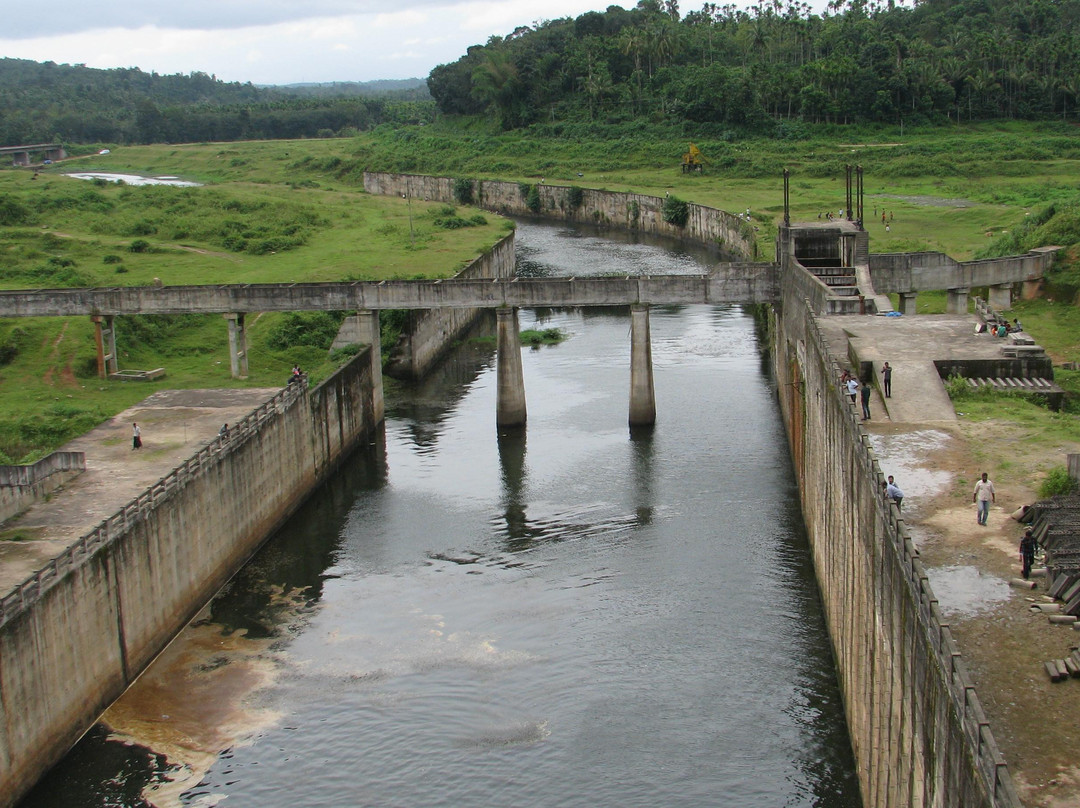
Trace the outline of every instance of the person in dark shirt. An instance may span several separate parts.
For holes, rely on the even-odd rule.
[[[1024,579],[1028,579],[1034,559],[1037,548],[1037,542],[1034,537],[1032,528],[1028,526],[1020,542],[1019,549],[1022,566],[1022,574]]]

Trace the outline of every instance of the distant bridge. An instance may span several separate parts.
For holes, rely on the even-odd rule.
[[[30,157],[32,153],[41,153],[44,160],[57,160],[65,158],[67,154],[62,144],[52,143],[40,144],[0,147],[0,155],[11,155],[13,166],[27,166],[31,165]]]

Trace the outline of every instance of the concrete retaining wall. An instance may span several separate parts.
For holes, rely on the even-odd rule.
[[[399,378],[421,378],[445,352],[480,316],[484,309],[472,308],[443,308],[410,311],[410,321],[384,370],[388,375]],[[514,234],[510,233],[459,273],[455,279],[471,279],[512,278],[515,274],[515,251]]]
[[[55,452],[31,465],[0,466],[0,523],[22,512],[60,487],[66,482],[85,470],[85,455],[81,452]]]
[[[540,203],[539,211],[529,209],[521,184],[511,182],[487,180],[473,180],[473,198],[476,205],[507,215],[549,218],[605,227],[612,227],[671,238],[691,240],[733,254],[753,259],[757,256],[757,246],[751,224],[728,212],[687,202],[689,216],[684,228],[663,221],[663,198],[638,194],[548,185],[536,185]],[[443,177],[364,172],[364,188],[367,193],[404,195],[417,199],[458,204],[454,191],[455,180]],[[575,207],[572,198],[576,190],[581,193],[581,203]]]
[[[939,610],[918,553],[897,510],[881,494],[884,479],[854,406],[838,392],[839,372],[795,279],[785,276],[782,304],[776,310],[773,357],[783,418],[787,426],[816,573],[834,652],[864,803],[869,808],[931,806],[966,808],[1019,808],[1020,803],[950,631]]]
[[[1021,255],[973,261],[959,262],[944,254],[937,252],[886,254],[870,254],[869,261],[872,282],[876,291],[883,294],[980,287],[1034,280],[1043,277],[1052,265],[1058,248],[1044,248]]]
[[[218,438],[72,546],[0,603],[0,806],[12,806],[67,750],[172,638],[374,426],[370,356],[367,350],[313,391],[300,384],[290,385],[232,428],[225,439]]]

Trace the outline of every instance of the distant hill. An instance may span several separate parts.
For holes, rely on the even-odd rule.
[[[282,85],[259,85],[260,89],[264,89],[299,96],[317,97],[378,96],[389,96],[405,100],[427,100],[431,98],[425,79],[417,78],[390,80],[386,79],[363,82],[340,81],[315,83],[301,83]]]
[[[384,123],[418,123],[430,121],[434,110],[425,83],[419,79],[265,87],[249,83],[225,82],[204,73],[162,75],[133,68],[98,69],[77,65],[4,58],[0,60],[0,146],[58,140],[72,144],[178,142],[248,139],[268,139],[346,135]]]

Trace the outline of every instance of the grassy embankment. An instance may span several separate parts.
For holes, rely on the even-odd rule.
[[[301,144],[253,144],[242,158],[234,147],[149,148],[138,150],[135,162],[92,167],[182,176],[212,184],[196,188],[118,186],[63,177],[60,170],[90,170],[89,160],[78,160],[37,175],[25,170],[0,171],[0,221],[3,235],[0,286],[9,289],[152,284],[157,277],[165,284],[257,283],[430,276],[447,278],[507,233],[508,222],[478,210],[366,195],[350,184],[300,176],[294,183],[281,180],[288,172],[277,165]],[[292,364],[299,363],[317,381],[335,366],[326,353],[340,320],[340,314],[264,314],[249,318],[249,378],[243,382],[230,378],[226,325],[220,316],[122,317],[118,322],[118,352],[123,369],[166,368],[167,378],[153,383],[103,381],[97,378],[93,328],[89,318],[34,318],[0,321],[0,460],[29,462],[162,387],[281,386]]]
[[[539,182],[673,196],[734,211],[752,210],[763,256],[771,256],[776,223],[782,218],[782,168],[791,168],[791,217],[805,221],[844,205],[844,165],[859,164],[864,168],[865,209],[873,251],[940,250],[960,259],[978,256],[1053,204],[1059,212],[1047,228],[1059,243],[1071,243],[1070,212],[1080,196],[1080,146],[1070,126],[1010,123],[903,133],[821,127],[802,140],[695,140],[709,161],[704,174],[683,175],[678,164],[687,139],[663,130],[565,132],[557,127],[510,135],[437,126],[399,130],[384,129],[355,139],[132,147],[70,161],[32,179],[26,171],[0,172],[0,196],[30,201],[52,195],[86,197],[78,204],[32,207],[30,221],[3,229],[7,246],[2,282],[5,287],[165,282],[186,283],[409,277],[422,271],[446,275],[503,233],[493,219],[487,228],[442,230],[433,221],[447,216],[441,207],[412,202],[412,235],[405,200],[370,198],[360,192],[364,169]],[[17,404],[0,403],[0,451],[51,447],[146,394],[151,387],[99,382],[89,371],[94,357],[89,322],[56,320],[0,325],[0,346],[11,344],[11,328],[22,327],[15,358],[0,370],[0,389],[14,392]],[[124,338],[128,317],[120,325],[122,367],[167,367],[166,386],[230,386],[223,325],[151,320],[146,327],[167,333],[168,340]],[[286,316],[252,317],[251,384],[276,384],[293,361],[317,370],[326,361],[323,348],[298,344],[296,333],[317,330],[318,323],[303,323],[271,342]],[[1058,361],[1080,361],[1076,307],[1060,299],[1018,304],[1013,312]],[[113,188],[84,185],[55,175],[72,168],[175,175],[208,183],[201,190]],[[944,295],[920,295],[921,311],[944,309]],[[148,252],[130,253],[131,243],[147,241]],[[889,233],[879,220],[882,208],[891,214]],[[1068,260],[1059,274],[1067,280],[1076,272]],[[73,409],[80,426],[61,427]],[[54,426],[36,428],[28,420]]]

